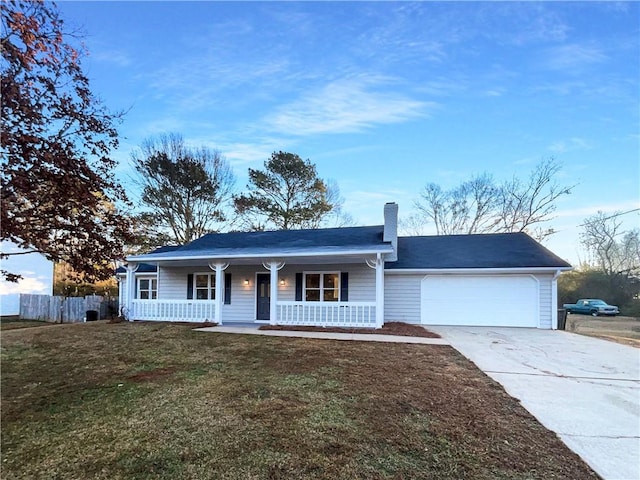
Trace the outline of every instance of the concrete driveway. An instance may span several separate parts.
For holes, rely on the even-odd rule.
[[[567,332],[521,328],[460,327],[429,326],[429,330],[437,332],[493,379],[498,382],[546,427],[557,433],[565,444],[584,459],[604,479],[640,479],[640,350],[632,347]]]

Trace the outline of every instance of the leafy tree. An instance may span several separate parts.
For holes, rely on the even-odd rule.
[[[461,234],[519,232],[524,231],[541,240],[554,233],[553,229],[540,226],[552,218],[557,199],[571,192],[573,186],[560,186],[553,180],[561,167],[553,158],[538,164],[525,181],[516,177],[499,185],[488,172],[476,176],[449,190],[443,190],[438,184],[430,183],[425,186],[415,206],[418,213],[403,223],[413,231],[421,224],[434,223],[437,235],[450,234]]]
[[[2,230],[0,240],[8,240],[21,247],[24,253],[39,252],[52,261],[66,261],[75,270],[94,278],[106,278],[112,275],[111,260],[120,256],[128,234],[128,221],[114,205],[127,201],[125,193],[113,178],[114,163],[109,154],[118,144],[115,126],[121,115],[109,112],[91,91],[88,79],[81,68],[80,59],[84,52],[71,44],[56,6],[42,2],[10,0],[2,4],[1,63],[1,121],[2,170],[0,174]],[[19,276],[3,270],[4,278],[15,281]],[[0,258],[17,254],[4,252]]]
[[[146,210],[141,218],[150,228],[150,235],[163,240],[169,239],[171,243],[184,244],[215,230],[226,220],[224,208],[231,198],[235,180],[233,173],[227,161],[216,151],[203,147],[193,149],[186,146],[182,137],[176,134],[169,134],[145,142],[139,152],[134,152],[132,156],[133,163],[138,175],[136,181],[141,188],[141,203]],[[140,240],[150,243],[149,237]]]
[[[260,230],[271,227],[284,230],[300,228],[317,228],[325,217],[332,211],[335,205],[330,202],[326,183],[317,176],[316,167],[308,160],[304,160],[297,155],[280,151],[273,153],[270,159],[266,161],[264,170],[249,169],[248,193],[234,197],[235,210],[246,220],[245,229]]]
[[[89,295],[98,295],[108,297],[118,297],[118,285],[116,280],[113,275],[109,278],[104,280],[92,282],[87,280],[86,276],[73,270],[68,264],[62,262],[54,264],[53,291],[54,295],[69,297],[83,297]]]
[[[131,240],[125,247],[125,251],[127,255],[134,255],[147,253],[161,246],[168,245],[177,244],[176,240],[166,231],[159,228],[157,219],[159,215],[149,212],[144,212],[131,215],[132,229],[132,236]]]

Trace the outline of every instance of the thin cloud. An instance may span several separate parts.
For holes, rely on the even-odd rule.
[[[228,160],[232,167],[243,167],[252,164],[261,163],[268,159],[272,152],[280,149],[279,145],[282,145],[282,142],[275,141],[267,141],[263,143],[234,143],[222,144],[217,147],[224,155]]]
[[[493,88],[495,89],[486,90],[484,93],[485,96],[490,97],[500,97],[504,95],[505,89],[501,88]]]
[[[546,60],[545,62],[547,67],[553,70],[572,71],[588,66],[605,61],[607,57],[600,48],[591,45],[575,44],[569,44],[547,49],[545,53]]]
[[[267,121],[267,127],[276,132],[300,136],[317,134],[358,132],[379,124],[401,123],[415,118],[428,116],[428,109],[435,107],[435,103],[416,100],[402,94],[382,90],[376,81],[372,81],[361,78],[340,80],[330,83],[319,90],[308,93],[298,100],[282,106]]]
[[[46,294],[50,293],[50,286],[41,279],[41,277],[27,276],[29,274],[33,274],[33,272],[18,272],[24,277],[16,283],[12,282],[6,282],[4,281],[0,282],[0,295],[4,295],[20,293],[42,294]]]
[[[383,223],[383,207],[386,202],[396,202],[399,206],[400,214],[406,214],[413,202],[413,192],[409,192],[401,189],[384,189],[383,187],[372,185],[372,190],[350,190],[342,184],[340,185],[342,194],[345,199],[344,206],[344,210],[348,212],[358,219],[364,225],[378,225]],[[370,208],[374,204],[377,208]]]
[[[507,17],[513,22],[514,28],[509,32],[510,38],[510,42],[516,45],[522,45],[534,42],[547,41],[564,41],[567,37],[570,30],[569,26],[564,22],[558,12],[553,9],[549,9],[545,4],[534,4],[526,5],[521,3],[504,5],[508,8]]]
[[[569,218],[576,217],[585,218],[589,216],[597,214],[600,211],[606,213],[611,213],[628,211],[640,207],[640,202],[634,201],[628,201],[626,202],[619,202],[608,204],[598,204],[576,208],[570,209],[564,209],[558,210],[554,213],[554,217],[561,218]],[[628,217],[633,216],[630,213]]]
[[[130,55],[123,51],[104,49],[102,50],[94,50],[90,55],[91,58],[97,61],[107,63],[114,65],[118,67],[128,67],[133,64],[133,60]]]
[[[587,150],[592,148],[589,142],[582,138],[577,137],[573,137],[568,139],[564,140],[557,141],[551,144],[548,148],[551,152],[558,153],[565,153],[570,151],[583,150]]]
[[[438,97],[450,97],[454,95],[457,95],[469,89],[469,84],[468,80],[461,79],[450,77],[446,78],[441,77],[422,83],[416,86],[416,91],[428,95]]]

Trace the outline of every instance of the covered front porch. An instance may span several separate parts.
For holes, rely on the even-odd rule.
[[[318,326],[327,327],[332,326],[349,327],[377,327],[376,312],[376,302],[339,302],[328,304],[305,302],[279,301],[276,305],[276,316],[263,323],[278,325]],[[133,320],[158,321],[207,322],[222,324],[226,322],[222,318],[216,319],[216,301],[168,300],[133,300],[129,316]],[[231,325],[237,321],[228,321]],[[262,320],[251,320],[258,323]]]
[[[377,253],[373,255],[353,255],[295,256],[274,258],[211,258],[204,262],[200,259],[175,259],[155,260],[156,272],[137,272],[139,264],[130,262],[120,284],[126,294],[123,300],[129,320],[197,322],[209,322],[224,325],[231,325],[237,322],[251,322],[275,325],[380,328],[384,321],[384,266],[383,255]]]

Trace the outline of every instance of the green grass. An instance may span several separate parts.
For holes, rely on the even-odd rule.
[[[452,349],[441,346],[343,342],[195,332],[181,325],[87,323],[2,332],[2,478],[191,479],[457,479],[462,478],[495,479],[596,478],[594,473],[498,386]]]

